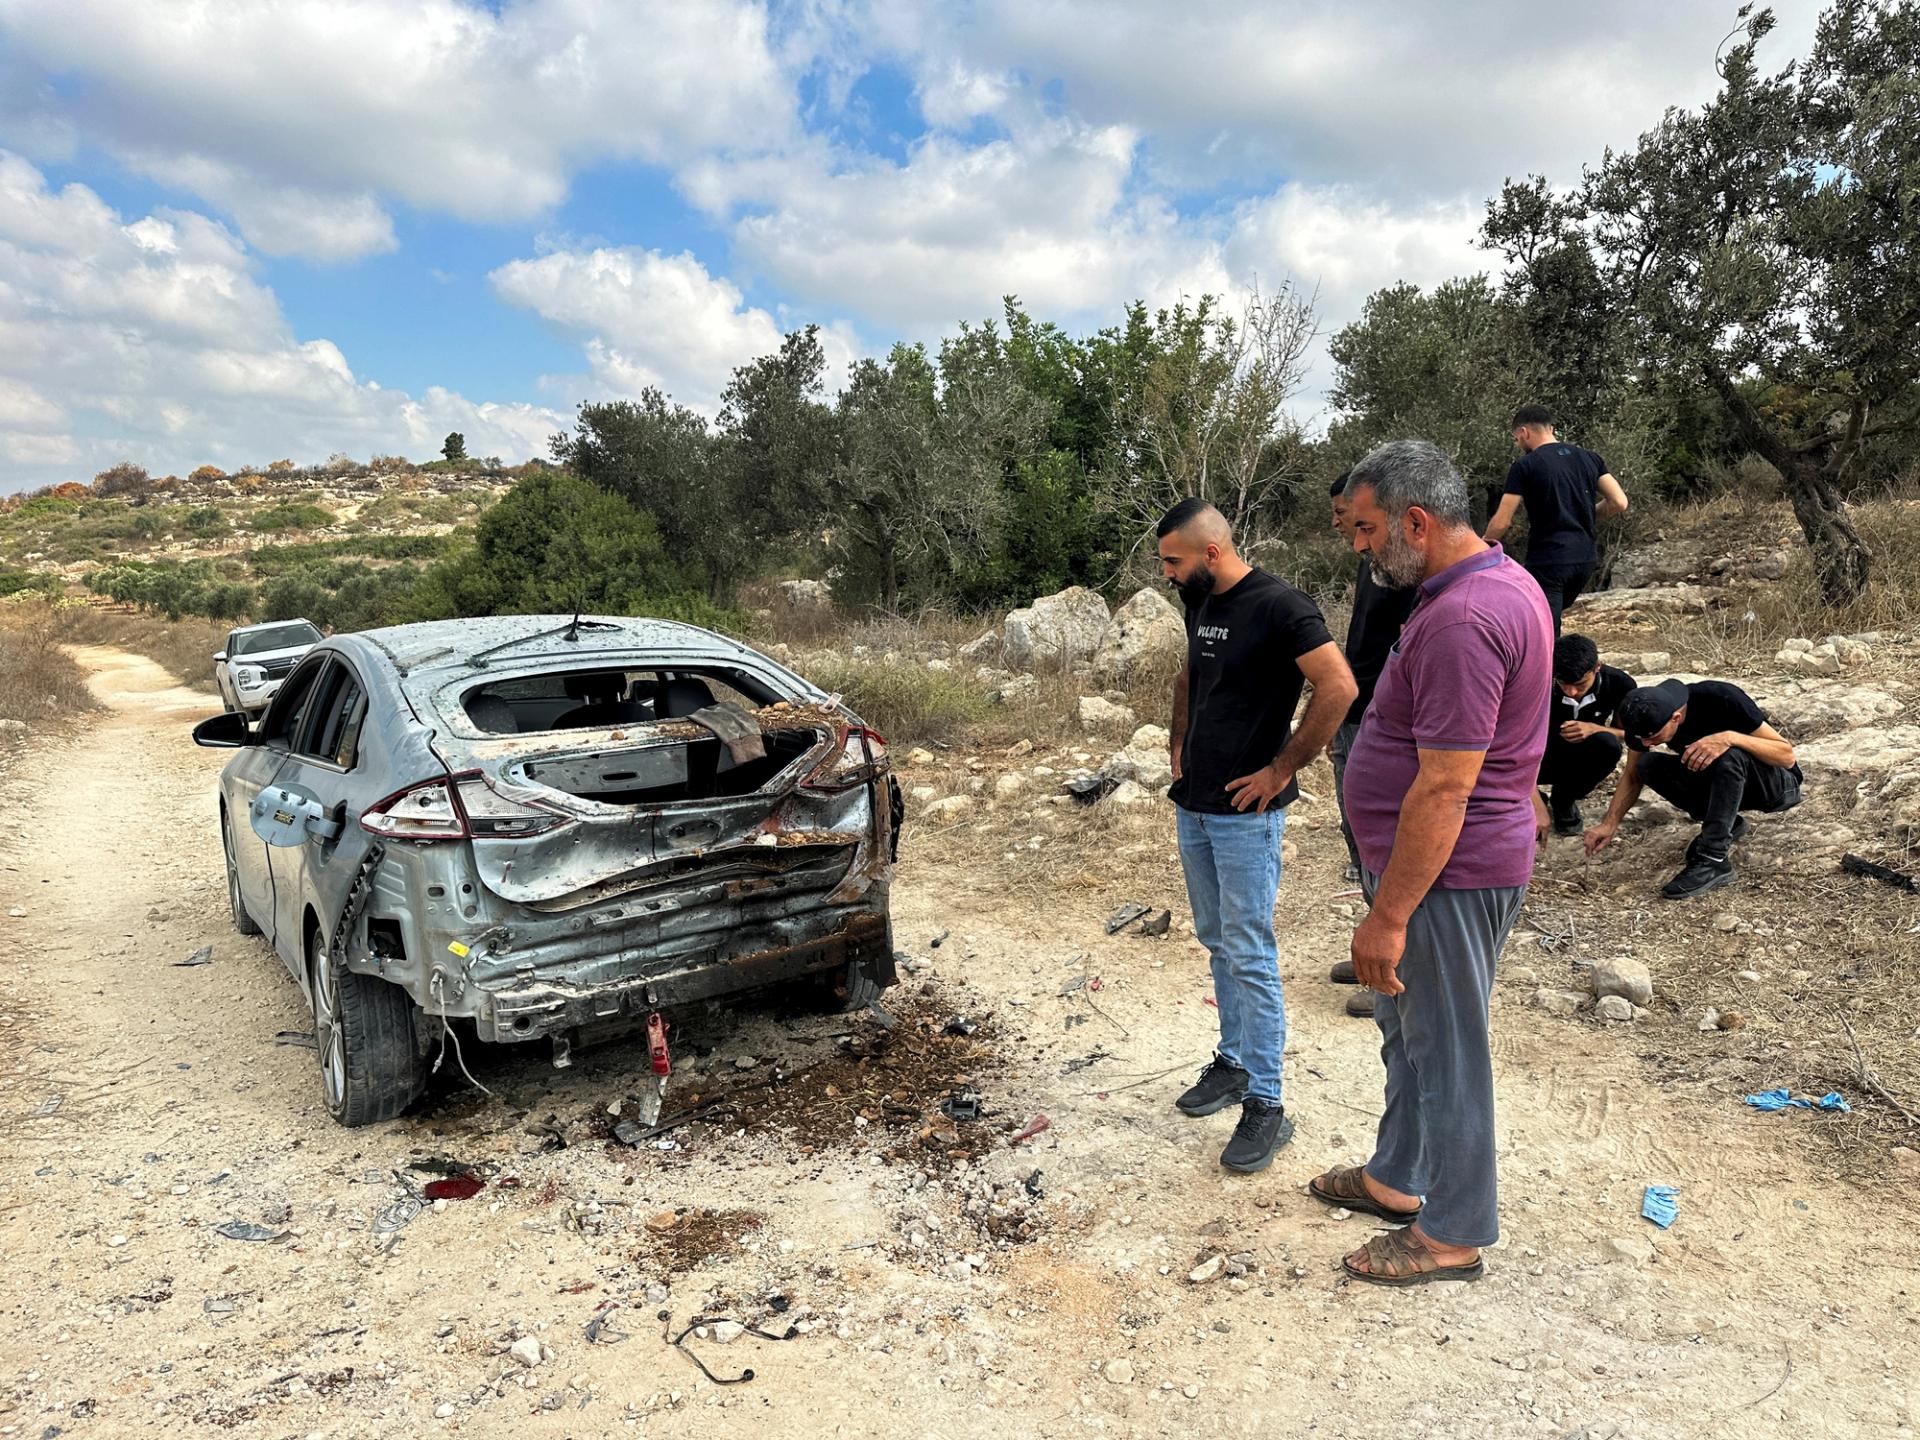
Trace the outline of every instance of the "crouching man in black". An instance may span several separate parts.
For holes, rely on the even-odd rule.
[[[1636,689],[1637,681],[1623,670],[1601,664],[1595,642],[1584,635],[1564,634],[1555,644],[1553,663],[1554,698],[1549,709],[1547,746],[1539,773],[1539,785],[1546,790],[1553,831],[1558,836],[1580,835],[1582,823],[1579,802],[1589,796],[1614,770],[1623,756],[1625,738],[1616,718],[1622,702]]]
[[[1802,776],[1792,743],[1768,724],[1764,713],[1743,690],[1726,682],[1669,680],[1631,692],[1617,714],[1631,754],[1606,816],[1583,837],[1589,856],[1610,843],[1645,785],[1701,823],[1701,831],[1688,848],[1686,866],[1661,890],[1666,899],[1683,900],[1730,884],[1736,876],[1730,858],[1731,847],[1748,829],[1742,810],[1776,814],[1800,803]]]

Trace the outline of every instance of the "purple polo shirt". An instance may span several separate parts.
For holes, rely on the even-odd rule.
[[[1344,787],[1349,820],[1365,867],[1376,874],[1386,871],[1402,802],[1419,770],[1417,750],[1484,751],[1486,757],[1470,797],[1459,838],[1435,885],[1445,889],[1514,888],[1529,882],[1536,852],[1533,794],[1546,741],[1553,640],[1550,611],[1538,584],[1496,544],[1421,583],[1419,600],[1390,655],[1348,760]]]

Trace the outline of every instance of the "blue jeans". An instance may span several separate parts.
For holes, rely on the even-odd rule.
[[[1178,846],[1197,937],[1210,953],[1215,997],[1220,1017],[1219,1058],[1249,1073],[1248,1096],[1280,1105],[1286,1024],[1273,917],[1281,873],[1285,810],[1271,807],[1266,813],[1207,814],[1178,809]]]

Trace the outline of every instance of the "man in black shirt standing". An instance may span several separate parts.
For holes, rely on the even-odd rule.
[[[1539,774],[1540,785],[1549,788],[1549,806],[1554,834],[1570,837],[1581,833],[1579,802],[1592,793],[1623,758],[1625,736],[1615,720],[1621,703],[1638,687],[1635,679],[1624,671],[1600,663],[1596,644],[1586,636],[1568,633],[1556,642],[1553,660],[1554,697],[1549,710],[1547,746]]]
[[[1225,517],[1204,501],[1189,498],[1169,510],[1157,526],[1163,575],[1184,600],[1189,653],[1174,687],[1170,750],[1179,847],[1197,937],[1209,952],[1221,1035],[1215,1056],[1175,1105],[1188,1115],[1210,1115],[1238,1101],[1243,1113],[1220,1163],[1243,1174],[1264,1169],[1294,1130],[1283,1109],[1282,1070],[1286,1028],[1273,916],[1279,881],[1286,807],[1299,793],[1294,775],[1325,747],[1356,695],[1354,683],[1316,605],[1302,592],[1240,559]],[[1307,681],[1314,693],[1297,732],[1292,729],[1292,715]]]
[[[1739,687],[1720,681],[1685,682],[1669,680],[1635,690],[1621,705],[1618,716],[1631,755],[1605,818],[1585,834],[1585,849],[1590,856],[1610,843],[1645,784],[1703,825],[1688,849],[1686,866],[1661,890],[1665,899],[1687,899],[1731,883],[1735,877],[1729,850],[1748,828],[1740,810],[1777,814],[1800,803],[1802,776],[1792,744],[1767,723],[1765,713]],[[1665,746],[1669,753],[1655,753],[1654,746]]]
[[[1528,534],[1525,567],[1540,585],[1549,603],[1556,637],[1560,634],[1562,614],[1582,593],[1597,562],[1596,521],[1626,512],[1629,503],[1623,489],[1597,454],[1557,440],[1551,412],[1543,405],[1520,406],[1511,419],[1512,436],[1524,455],[1509,469],[1504,494],[1483,536],[1489,543],[1502,540],[1522,502],[1527,510]]]

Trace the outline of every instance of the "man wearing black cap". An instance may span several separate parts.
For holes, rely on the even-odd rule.
[[[1768,724],[1764,713],[1743,690],[1726,682],[1669,680],[1633,691],[1621,704],[1618,716],[1630,755],[1606,816],[1584,836],[1585,851],[1592,856],[1610,843],[1645,785],[1701,823],[1701,832],[1688,847],[1686,867],[1662,888],[1664,898],[1682,900],[1731,884],[1735,876],[1729,850],[1748,828],[1740,810],[1774,814],[1799,804],[1802,778],[1792,743]]]
[[[1565,634],[1555,644],[1553,662],[1554,695],[1549,712],[1547,746],[1539,774],[1540,786],[1548,788],[1552,828],[1561,837],[1581,834],[1579,802],[1592,793],[1614,770],[1622,758],[1624,737],[1616,717],[1620,706],[1638,684],[1626,671],[1601,664],[1596,643],[1585,635]]]

